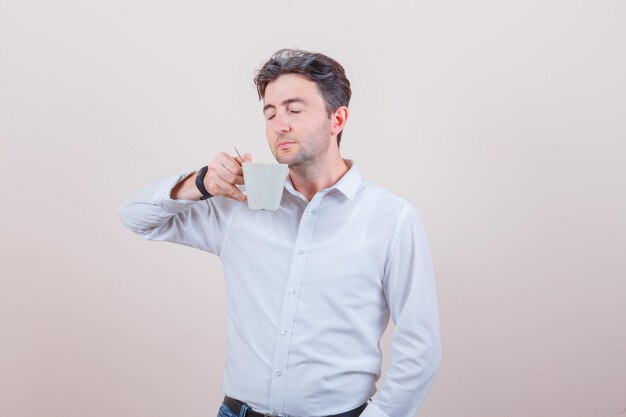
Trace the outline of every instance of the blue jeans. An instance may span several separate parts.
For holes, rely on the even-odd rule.
[[[244,403],[241,408],[239,416],[233,411],[222,402],[222,403],[218,411],[217,417],[244,417],[246,413],[250,408],[249,406]],[[361,409],[357,414],[351,413],[351,415],[360,415],[364,409]],[[346,415],[350,414],[349,411],[345,413],[341,413]]]
[[[243,404],[241,408],[240,415],[238,415],[235,413],[223,403],[222,403],[218,411],[217,417],[240,417],[244,415],[250,407],[245,404]]]

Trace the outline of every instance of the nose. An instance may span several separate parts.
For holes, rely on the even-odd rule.
[[[274,129],[276,133],[285,133],[290,131],[290,126],[287,119],[277,112],[275,116],[272,121],[274,122]]]

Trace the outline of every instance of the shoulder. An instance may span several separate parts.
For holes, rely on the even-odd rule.
[[[410,202],[387,189],[383,187],[365,180],[363,180],[360,188],[357,194],[362,203],[373,207],[382,214],[396,217],[400,216],[404,217],[410,212],[417,213],[415,206]]]
[[[363,180],[359,192],[357,193],[360,197],[363,207],[367,207],[371,221],[375,221],[379,227],[386,228],[391,234],[391,241],[394,242],[402,234],[406,234],[409,236],[425,236],[426,232],[421,215],[415,205],[387,189],[378,185]]]

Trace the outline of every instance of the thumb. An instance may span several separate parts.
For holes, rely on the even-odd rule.
[[[244,153],[242,156],[243,162],[247,162],[248,163],[252,162],[252,155],[249,153]]]

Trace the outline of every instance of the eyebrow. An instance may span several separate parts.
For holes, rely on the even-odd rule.
[[[287,99],[282,102],[281,101],[281,105],[287,105],[293,103],[300,103],[307,104],[306,100],[299,98],[290,98],[292,99]],[[264,112],[268,109],[277,107],[271,104],[266,104],[263,108],[263,112]]]

